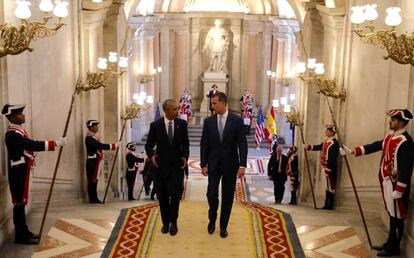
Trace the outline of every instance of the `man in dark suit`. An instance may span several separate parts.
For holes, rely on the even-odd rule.
[[[209,216],[208,233],[211,234],[215,231],[215,224],[219,202],[218,197],[219,194],[218,189],[221,178],[222,180],[222,205],[220,219],[220,236],[225,239],[228,235],[227,228],[232,207],[237,176],[240,178],[244,176],[247,162],[247,142],[242,118],[227,111],[227,98],[225,94],[221,92],[217,92],[212,98],[212,105],[215,115],[209,117],[204,120],[201,142],[201,162],[202,174],[208,177],[208,182],[207,197],[209,205]]]
[[[268,175],[269,179],[273,181],[274,187],[275,204],[280,204],[282,201],[284,193],[285,188],[284,186],[287,178],[286,173],[286,169],[288,161],[288,158],[284,155],[282,153],[282,148],[283,147],[279,146],[276,148],[276,152],[277,153],[273,152],[268,164]]]
[[[171,236],[176,235],[178,230],[177,223],[180,199],[183,187],[184,177],[184,168],[186,167],[189,154],[189,144],[187,124],[184,120],[177,118],[179,109],[178,104],[173,100],[169,99],[163,102],[163,109],[165,116],[151,123],[147,141],[145,147],[146,152],[156,169],[154,175],[156,191],[159,201],[163,225],[161,232],[165,234],[169,232]],[[154,151],[154,146],[157,149]]]

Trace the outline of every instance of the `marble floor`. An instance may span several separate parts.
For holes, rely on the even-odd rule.
[[[116,200],[111,200],[104,205],[77,204],[69,206],[51,207],[49,213],[45,228],[46,236],[41,246],[32,246],[16,245],[10,240],[0,248],[0,257],[15,257],[19,258],[34,257],[99,257],[103,249],[121,209],[151,203],[150,197],[143,195],[141,200],[132,202]],[[368,251],[367,242],[359,215],[355,213],[346,213],[334,211],[313,210],[308,203],[295,206],[284,204],[272,205],[272,194],[271,183],[266,180],[266,176],[259,169],[256,159],[250,159],[246,180],[249,190],[251,199],[260,203],[289,213],[293,219],[303,248],[307,257],[335,258],[348,257],[375,257],[375,252]],[[190,177],[186,188],[188,192],[185,196],[188,201],[205,201],[205,191],[208,180],[200,174],[197,157],[190,160]],[[367,217],[370,232],[373,243],[382,243],[386,237],[386,229],[381,224],[379,218]],[[34,209],[28,219],[31,230],[36,231],[41,220],[43,210]],[[288,202],[289,195],[286,194],[284,203]],[[135,187],[137,192],[139,187]]]

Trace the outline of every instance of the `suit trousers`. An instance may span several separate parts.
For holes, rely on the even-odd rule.
[[[164,225],[168,225],[171,223],[177,223],[179,209],[179,205],[183,186],[183,171],[179,169],[176,171],[171,171],[167,178],[156,177],[154,182],[157,196],[159,201],[160,206],[161,218]],[[159,172],[166,172],[164,171],[156,171]]]
[[[228,225],[229,220],[232,208],[237,178],[237,171],[224,171],[219,168],[213,171],[209,171],[208,178],[208,182],[207,197],[209,205],[209,219],[211,223],[215,223],[217,216],[217,212],[219,204],[219,185],[221,179],[222,189],[222,202],[220,218],[220,229],[226,230]]]
[[[276,179],[273,181],[274,185],[274,192],[275,202],[280,203],[282,201],[284,193],[285,187],[285,179]]]

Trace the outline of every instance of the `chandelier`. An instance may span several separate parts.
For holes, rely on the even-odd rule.
[[[34,49],[30,47],[30,43],[40,38],[50,37],[56,34],[56,33],[64,24],[61,20],[68,15],[68,2],[63,0],[55,0],[55,7],[51,0],[40,0],[39,8],[44,14],[42,21],[30,21],[31,13],[30,7],[31,3],[27,0],[16,0],[16,8],[14,13],[17,18],[21,19],[21,23],[20,26],[16,27],[8,23],[0,24],[0,58],[9,55],[17,55],[27,50],[30,52]],[[52,19],[51,13],[59,19],[54,25],[54,27],[46,26]]]
[[[356,24],[356,28],[352,30],[361,40],[363,43],[375,45],[386,50],[388,54],[383,59],[391,59],[400,64],[410,64],[414,67],[414,32],[410,35],[406,33],[398,34],[394,28],[400,24],[402,20],[400,13],[401,9],[398,7],[390,7],[386,9],[387,15],[384,22],[389,26],[389,30],[380,30],[376,29],[373,23],[378,17],[377,7],[376,3],[371,5],[359,6],[355,6],[351,8],[352,13],[351,16],[351,23]],[[365,28],[361,28],[360,25],[366,21],[369,21]]]

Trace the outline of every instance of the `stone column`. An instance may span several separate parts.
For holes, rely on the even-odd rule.
[[[97,65],[98,57],[107,57],[108,53],[104,51],[103,36],[103,30],[104,22],[111,3],[103,3],[103,5],[94,10],[82,10],[82,42],[80,42],[82,51],[82,60],[81,64],[82,76],[84,82],[86,79],[86,74],[88,71],[95,72],[98,70]],[[85,126],[85,122],[89,119],[95,119],[100,120],[102,126],[100,127],[99,134],[102,140],[105,140],[104,88],[101,88],[96,90],[90,91],[80,96],[81,101],[75,103],[80,107],[74,110],[82,110],[77,115],[80,121],[83,137],[88,132],[87,128]],[[101,194],[106,184],[105,173],[109,173],[101,168],[98,178],[98,192]],[[79,185],[82,185],[85,192],[87,184],[86,177],[84,173],[79,180]],[[82,146],[83,156],[84,157],[86,150],[84,143],[81,141],[78,146]]]
[[[257,63],[256,65],[257,57],[256,52],[257,46],[256,42],[257,32],[249,32],[248,39],[248,46],[247,67],[247,87],[250,91],[250,93],[254,96],[256,96],[256,69]]]
[[[240,19],[232,19],[231,22],[230,28],[233,35],[233,49],[229,50],[234,53],[229,56],[232,57],[231,64],[231,80],[229,83],[229,96],[231,97],[229,105],[231,109],[235,110],[239,110],[240,108],[239,100],[240,96],[239,96],[242,91],[243,90],[239,89],[245,85],[241,85],[242,81],[241,79],[243,73],[241,67],[242,50],[241,21]]]
[[[321,131],[320,98],[316,88],[308,83],[301,83],[301,94],[302,101],[299,107],[303,114],[304,127],[303,128],[305,140],[308,142],[320,142],[324,137]],[[302,60],[306,61],[310,56],[321,60],[322,56],[322,49],[321,42],[323,42],[324,37],[320,14],[315,8],[318,3],[308,2],[310,3],[304,3],[304,7],[307,11],[304,20],[303,27],[308,29],[302,32],[303,39],[302,42],[306,45],[300,45],[301,49],[301,54]],[[315,186],[315,194],[318,196],[323,196],[324,194],[323,186],[316,183],[321,180],[321,174],[319,168],[319,153],[309,152],[308,154],[313,185]],[[303,179],[300,189],[301,195],[300,197],[302,201],[306,200],[312,202],[309,184],[309,178],[306,171],[303,149],[299,148],[300,166],[301,176]],[[321,199],[322,198],[317,198],[317,201]]]
[[[278,46],[278,42],[276,34],[274,33],[272,36],[272,49],[271,58],[272,56],[271,65],[271,71],[274,72],[276,71],[277,64],[277,60],[278,56],[277,57]],[[271,80],[270,85],[270,95],[269,93],[270,98],[269,99],[270,103],[272,103],[273,99],[276,99],[276,82],[275,80]],[[268,112],[270,109],[269,107]]]
[[[184,33],[181,31],[177,31],[179,32],[175,32],[174,39],[175,42],[174,47],[174,99],[178,101],[180,97],[181,96],[185,86],[184,83],[185,83],[184,79],[185,73],[185,66],[184,45]]]
[[[170,96],[170,88],[171,86],[169,73],[170,75],[170,64],[169,66],[170,58],[170,30],[167,25],[162,25],[161,30],[160,36],[161,44],[160,55],[161,53],[161,64],[163,71],[160,75],[160,80],[161,86],[163,90],[161,91],[160,92],[160,100],[162,101],[169,98]]]
[[[279,37],[277,46],[278,44],[277,58],[276,77],[279,78],[283,78],[285,70],[285,47],[286,49],[285,41],[284,39]],[[279,84],[276,84],[275,98],[278,99],[283,96],[282,89],[283,86]]]
[[[270,80],[265,76],[267,70],[271,69],[272,47],[272,36],[271,32],[272,28],[272,23],[266,23],[262,42],[263,46],[262,50],[263,60],[263,71],[258,75],[263,78],[263,82],[260,88],[256,92],[257,96],[253,96],[256,98],[256,104],[261,104],[263,109],[267,110],[269,106],[270,84]]]
[[[192,105],[193,109],[198,109],[204,96],[203,91],[202,85],[200,79],[200,75],[202,74],[201,67],[200,39],[200,18],[191,18],[190,45],[190,63],[189,67],[190,71],[190,83],[189,87],[190,89],[190,93],[192,97],[193,103]]]
[[[160,65],[161,67],[160,60],[160,33],[158,33],[154,38],[154,42],[153,46],[154,50],[154,58],[153,62],[154,64],[154,68],[157,69]],[[155,75],[154,82],[154,103],[156,103],[160,101],[160,79],[160,75],[157,70],[157,74]]]
[[[145,56],[144,67],[144,73],[148,75],[152,74],[152,71],[154,67],[154,33],[152,32],[148,32],[144,37],[145,42],[144,40],[143,56]],[[154,80],[145,84],[145,92],[149,95],[154,96],[154,90],[155,84]]]

